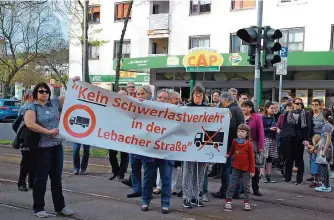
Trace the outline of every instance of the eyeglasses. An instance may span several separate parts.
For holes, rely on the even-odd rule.
[[[50,92],[46,90],[38,90],[38,93],[41,94],[50,94]]]
[[[302,105],[302,103],[293,103],[296,105]]]
[[[319,104],[312,104],[312,106],[319,106]]]
[[[169,100],[168,99],[167,97],[159,96],[158,95],[157,99],[165,100]]]
[[[126,88],[135,88],[135,86],[129,86]]]

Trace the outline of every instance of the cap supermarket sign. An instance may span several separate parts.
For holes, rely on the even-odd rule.
[[[221,54],[216,51],[216,50],[209,48],[194,48],[189,51],[189,52],[183,59],[183,64],[186,69],[186,72],[216,72],[220,71],[220,68],[223,64],[224,60]]]

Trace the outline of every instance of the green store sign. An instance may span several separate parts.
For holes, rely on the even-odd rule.
[[[90,75],[90,80],[92,83],[105,82],[115,82],[115,75]],[[138,83],[148,82],[150,81],[150,77],[149,74],[145,74],[147,75],[136,75],[136,77],[130,78],[124,78],[120,77],[119,82],[127,83],[128,82],[140,82]]]
[[[154,57],[130,58],[122,58],[121,69],[124,70],[141,70],[144,72],[148,72],[149,69],[170,68],[185,68],[183,62],[184,56],[158,56]],[[334,66],[334,52],[289,52],[288,65],[296,67],[301,66]],[[247,60],[249,55],[246,53],[226,53],[221,55],[224,61],[220,67],[250,67],[250,66]],[[114,70],[116,66],[116,60],[114,60]],[[210,71],[218,71],[214,69]]]

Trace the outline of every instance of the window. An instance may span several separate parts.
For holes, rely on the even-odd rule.
[[[232,5],[232,10],[247,9],[251,8],[255,8],[256,4],[256,1],[254,0],[233,0],[231,1]]]
[[[131,41],[129,40],[125,40],[123,41],[122,50],[122,58],[130,58],[131,48]],[[116,58],[119,51],[120,42],[119,41],[115,41],[114,46],[114,58]]]
[[[190,1],[190,14],[197,14],[211,12],[211,0],[194,0]]]
[[[281,30],[282,32],[282,37],[279,41],[282,46],[284,46],[288,47],[289,51],[303,51],[304,49],[304,35],[305,31],[304,28],[296,28],[292,29]]]
[[[153,14],[159,14],[159,5],[153,5]]]
[[[89,59],[99,59],[99,47],[91,45],[91,44],[88,45],[89,55]]]
[[[128,12],[129,6],[130,3],[118,3],[116,4],[115,5],[115,20],[125,20]],[[130,20],[131,18],[131,13],[130,15]]]
[[[330,46],[330,50],[334,50],[334,23],[331,27],[331,39]]]
[[[210,47],[210,36],[191,36],[190,38],[189,49],[191,49],[197,47]]]
[[[247,53],[248,51],[248,45],[242,45],[242,40],[235,34],[231,34],[230,37],[230,52],[233,53]]]
[[[91,7],[90,8],[89,15],[88,20],[89,18],[89,22],[94,23],[100,23],[100,6],[93,6]]]

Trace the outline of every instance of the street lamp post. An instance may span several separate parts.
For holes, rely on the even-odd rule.
[[[84,48],[83,53],[83,81],[90,83],[89,77],[89,73],[88,58],[88,18],[89,4],[89,0],[84,0],[84,17],[83,15],[84,23],[84,28],[83,35],[84,33],[83,40],[83,44]]]

